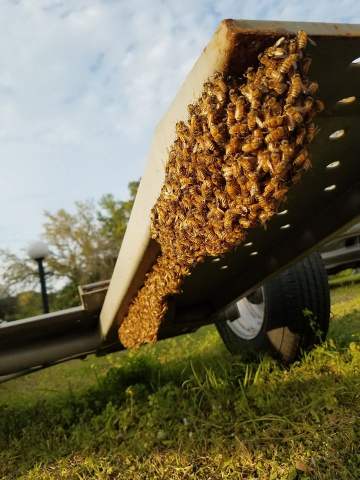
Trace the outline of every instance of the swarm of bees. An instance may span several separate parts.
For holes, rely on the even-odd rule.
[[[248,228],[263,226],[277,211],[286,198],[289,188],[300,180],[300,172],[312,168],[306,145],[314,138],[315,129],[312,120],[315,114],[324,108],[322,102],[314,96],[318,86],[316,82],[311,82],[306,75],[312,59],[304,53],[308,39],[305,31],[300,30],[295,38],[282,38],[260,55],[258,68],[249,67],[243,78],[226,77],[218,72],[205,82],[201,96],[195,103],[188,106],[188,120],[176,123],[176,138],[169,153],[164,186],[152,212],[152,237],[159,242],[162,252],[138,294],[119,330],[120,340],[126,348],[138,348],[144,343],[156,342],[158,329],[167,310],[167,297],[178,292],[184,278],[195,264],[204,260],[205,255],[217,256],[228,251],[244,239]]]

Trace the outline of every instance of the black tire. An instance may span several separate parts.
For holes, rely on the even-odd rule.
[[[326,337],[329,325],[330,309],[330,298],[328,280],[320,253],[314,253],[267,283],[262,288],[264,304],[264,312],[262,325],[258,334],[253,339],[246,339],[236,334],[229,324],[229,320],[222,321],[216,324],[219,333],[229,351],[234,354],[245,352],[252,353],[267,352],[284,363],[290,363],[300,358],[302,352],[310,350],[314,346],[324,341]],[[236,314],[229,318],[235,319]],[[231,309],[237,308],[235,304]]]

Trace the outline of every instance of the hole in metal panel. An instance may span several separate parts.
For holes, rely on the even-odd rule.
[[[288,224],[281,226],[280,229],[288,229],[290,226],[290,224]]]
[[[326,191],[331,191],[335,189],[336,187],[336,185],[332,185],[327,187],[323,190]]]
[[[337,103],[342,104],[346,104],[354,102],[356,99],[356,97],[354,96],[349,96],[351,97],[347,97],[342,99],[337,102]]]
[[[277,215],[284,215],[289,212],[287,211],[289,210],[284,210],[282,211],[277,213]]]
[[[220,258],[215,258],[211,261],[213,262],[217,262],[220,261]]]
[[[346,132],[342,129],[338,130],[332,133],[329,137],[330,140],[336,140],[342,137],[345,133]]]
[[[353,65],[360,65],[360,57],[359,57],[355,59],[350,63]]]
[[[249,255],[254,256],[258,254],[258,252],[256,251],[253,252]]]
[[[223,270],[228,268],[228,266],[226,265],[223,266],[219,269]]]
[[[243,245],[246,247],[248,247],[253,245],[253,242],[249,242]]]
[[[340,161],[336,161],[334,162],[333,162],[329,164],[328,164],[326,168],[330,169],[338,167],[340,165]]]

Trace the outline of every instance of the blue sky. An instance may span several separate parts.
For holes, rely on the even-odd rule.
[[[155,127],[222,19],[235,18],[360,23],[360,3],[354,0],[338,1],[233,1],[189,1],[133,0],[128,2],[119,0],[1,0],[0,5],[0,160],[1,164],[0,187],[0,247],[18,251],[30,241],[41,236],[44,209],[55,213],[61,207],[73,212],[75,200],[98,199],[102,194],[109,193],[120,199],[128,198],[127,184],[141,176]]]

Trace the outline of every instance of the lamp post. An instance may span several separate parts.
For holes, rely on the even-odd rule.
[[[44,313],[49,313],[49,309],[48,302],[46,287],[45,274],[43,265],[43,261],[49,254],[49,250],[46,244],[40,241],[35,241],[29,245],[27,250],[29,255],[33,260],[37,261],[38,265],[41,288],[43,308]]]

